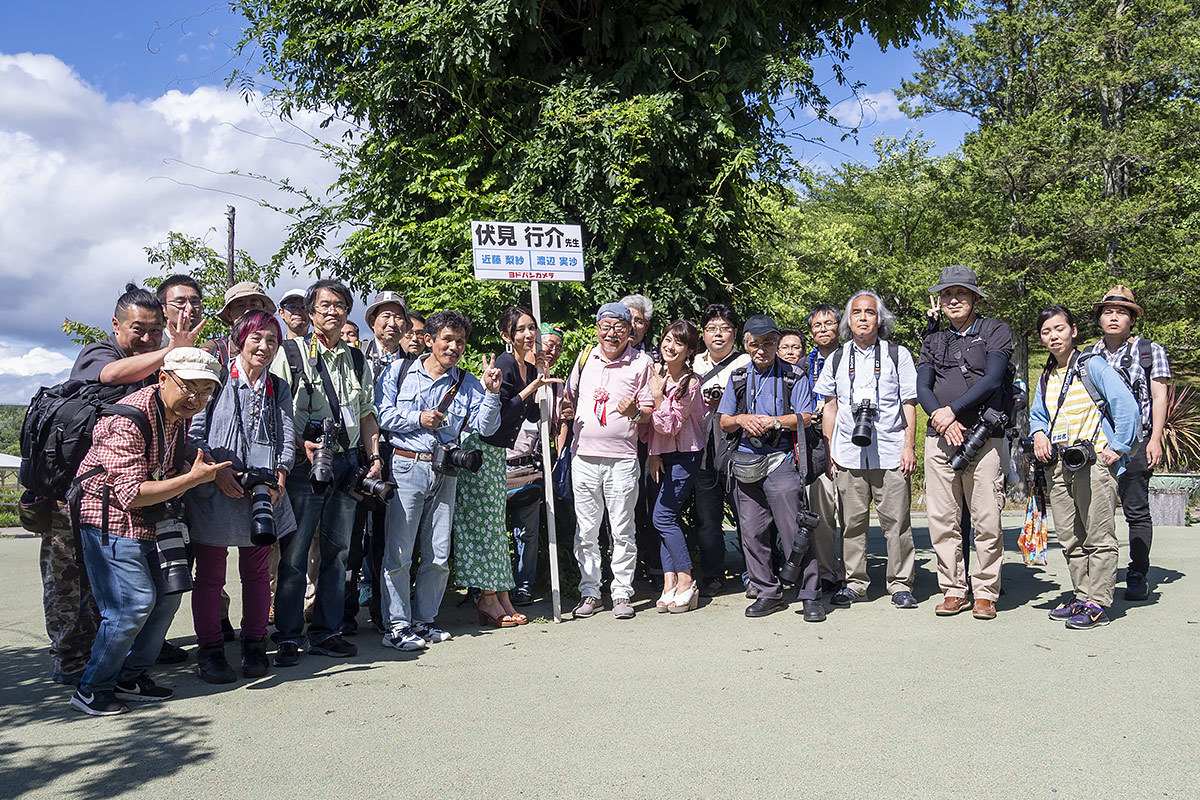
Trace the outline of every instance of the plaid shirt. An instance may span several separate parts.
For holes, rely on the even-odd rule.
[[[1151,359],[1150,376],[1146,376],[1140,362],[1139,344],[1142,338],[1131,335],[1115,352],[1108,352],[1103,339],[1091,347],[1092,351],[1104,357],[1113,368],[1125,368],[1132,385],[1137,388],[1141,380],[1144,392],[1140,392],[1135,388],[1134,394],[1138,401],[1142,420],[1143,437],[1148,439],[1151,433],[1152,419],[1152,399],[1149,388],[1150,381],[1157,379],[1170,379],[1171,373],[1165,349],[1161,345],[1151,342]]]
[[[99,419],[93,431],[93,443],[80,466],[77,476],[99,466],[105,471],[82,482],[80,523],[101,528],[103,519],[103,486],[109,485],[108,534],[143,540],[154,540],[154,526],[145,522],[142,508],[129,508],[130,503],[137,497],[142,483],[150,479],[152,471],[158,468],[158,432],[155,397],[159,387],[155,386],[140,389],[119,402],[142,410],[151,422],[152,439],[149,450],[152,463],[148,463],[146,445],[134,421],[118,416],[106,416]],[[164,476],[170,476],[174,462],[174,452],[179,430],[188,420],[174,422],[166,421],[166,440],[163,462]]]

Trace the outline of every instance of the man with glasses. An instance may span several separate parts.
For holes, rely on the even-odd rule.
[[[706,350],[694,359],[694,371],[700,376],[702,393],[707,406],[704,428],[706,442],[697,476],[695,501],[701,568],[700,591],[702,597],[711,597],[721,593],[724,581],[726,552],[724,534],[724,522],[726,506],[726,483],[721,476],[721,465],[716,463],[717,455],[724,455],[724,436],[719,429],[719,416],[716,412],[732,371],[751,363],[751,356],[735,348],[740,319],[733,309],[723,304],[712,304],[706,308],[701,318],[701,329]]]
[[[284,667],[298,664],[300,646],[307,638],[308,652],[338,658],[353,656],[358,650],[339,635],[344,613],[347,559],[356,503],[346,491],[361,465],[360,449],[364,449],[370,478],[378,478],[381,472],[373,371],[360,350],[347,346],[339,335],[354,301],[349,289],[335,280],[318,280],[305,294],[305,308],[313,322],[314,332],[302,340],[286,340],[271,369],[289,383],[293,394],[295,433],[305,455],[288,475],[286,490],[299,525],[296,531],[280,540],[281,550],[275,612],[276,666]],[[319,535],[321,560],[313,618],[306,635],[304,629],[304,591],[310,544]],[[332,479],[325,488],[310,481],[311,464],[323,444],[332,450]]]
[[[305,294],[303,290],[293,289],[285,293],[281,298],[279,304],[279,315],[284,322],[285,330],[285,339],[299,339],[308,335],[310,328],[310,319],[304,304],[304,298]]]
[[[201,288],[195,279],[185,273],[168,276],[157,288],[156,295],[163,308],[167,324],[181,330],[192,330],[203,325],[203,304]],[[165,333],[161,345],[166,348],[171,341]]]
[[[409,324],[407,332],[402,336],[402,346],[406,353],[414,358],[420,356],[424,351],[426,346],[425,339],[425,317],[410,310],[407,315]]]
[[[600,527],[607,510],[612,541],[612,585],[613,615],[618,619],[633,618],[633,582],[637,558],[634,524],[634,510],[639,492],[638,424],[653,412],[653,397],[648,383],[653,364],[648,356],[630,347],[632,326],[630,309],[619,303],[607,303],[596,314],[597,344],[572,368],[561,404],[561,413],[573,415],[572,481],[577,519],[575,553],[580,569],[580,601],[573,613],[576,619],[588,618],[604,608],[600,595],[601,572]]]

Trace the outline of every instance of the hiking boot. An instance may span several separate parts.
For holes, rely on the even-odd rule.
[[[265,637],[252,638],[244,636],[241,643],[241,668],[245,678],[258,678],[267,675],[269,671],[269,663],[266,652],[267,641]]]
[[[236,681],[236,675],[225,655],[223,642],[214,644],[200,645],[197,656],[197,673],[201,680],[213,684],[228,684]]]

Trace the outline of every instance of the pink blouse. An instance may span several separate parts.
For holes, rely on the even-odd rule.
[[[652,415],[650,423],[641,425],[642,440],[648,442],[650,455],[660,455],[673,452],[697,452],[703,449],[705,443],[703,429],[706,407],[701,392],[700,381],[694,377],[681,397],[677,385],[667,385],[662,402]]]

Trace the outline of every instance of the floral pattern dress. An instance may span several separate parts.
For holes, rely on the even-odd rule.
[[[506,522],[506,453],[504,449],[482,442],[477,433],[472,432],[463,439],[463,447],[469,449],[479,448],[483,455],[483,464],[477,473],[462,469],[458,475],[453,531],[456,582],[462,586],[474,587],[487,591],[507,591],[515,588]]]

